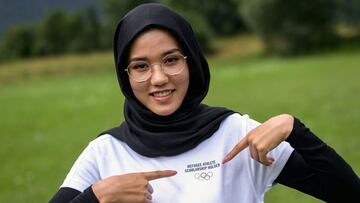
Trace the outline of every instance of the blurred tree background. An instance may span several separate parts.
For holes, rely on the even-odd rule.
[[[360,31],[360,3],[356,0],[308,0],[298,1],[276,0],[201,0],[197,1],[187,0],[161,0],[157,1],[139,0],[106,0],[102,2],[101,15],[97,15],[95,8],[90,7],[76,13],[69,13],[62,10],[52,11],[47,17],[37,24],[24,26],[17,25],[9,28],[2,39],[0,46],[1,60],[5,61],[16,58],[24,58],[71,53],[81,53],[97,51],[111,48],[113,30],[117,23],[127,11],[139,4],[149,2],[158,2],[166,4],[181,14],[191,22],[200,44],[206,52],[216,52],[212,44],[217,37],[233,35],[243,32],[253,32],[263,40],[268,53],[286,56],[310,53],[328,48],[335,47],[350,40],[359,41]]]
[[[335,23],[336,13],[337,9],[336,0],[306,0],[298,1],[276,0],[242,0],[240,8],[240,12],[250,27],[258,34],[259,34],[266,44],[268,50],[284,55],[292,55],[302,53],[306,53],[332,45],[336,42]]]
[[[152,0],[30,0],[0,0],[0,159],[2,163],[0,175],[0,202],[47,202],[58,188],[77,157],[89,142],[101,132],[117,125],[123,120],[122,107],[125,99],[120,92],[114,71],[112,48],[113,33],[117,23],[129,10],[139,4],[147,2],[159,2],[167,5],[182,15],[191,23],[199,42],[206,53],[211,70],[211,86],[204,103],[214,106],[222,106],[244,113],[261,122],[272,116],[286,112],[301,118],[320,138],[335,149],[352,167],[359,175],[360,169],[360,153],[355,153],[360,144],[359,132],[360,112],[360,84],[358,80],[360,73],[360,0],[354,0],[195,0]],[[286,187],[279,185],[266,194],[265,201],[278,203],[293,202],[319,203],[320,201]]]
[[[112,48],[113,33],[117,23],[128,11],[137,5],[146,2],[159,2],[169,6],[189,20],[207,57],[211,69],[212,79],[210,90],[204,102],[212,106],[224,106],[251,115],[255,120],[264,121],[273,115],[286,112],[299,117],[352,165],[358,175],[360,170],[360,153],[354,153],[360,144],[359,132],[360,112],[358,106],[360,102],[360,84],[358,80],[360,73],[360,0],[201,0],[60,0],[0,0],[0,159],[3,163],[0,174],[0,202],[46,202],[57,189],[75,160],[90,140],[94,139],[98,133],[117,125],[123,120],[122,109],[124,98],[120,92],[114,71]],[[318,203],[318,201],[280,185],[273,188],[266,196],[266,202],[299,202]],[[16,24],[11,18],[30,19]],[[4,21],[12,21],[3,33]],[[5,9],[14,3],[13,9]]]

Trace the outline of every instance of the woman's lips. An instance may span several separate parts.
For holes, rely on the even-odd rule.
[[[169,101],[175,91],[175,89],[170,90],[156,91],[149,94],[157,101],[161,102],[165,102]]]
[[[169,95],[174,91],[172,90],[166,90],[164,91],[159,91],[151,93],[152,96],[157,97],[165,97]]]

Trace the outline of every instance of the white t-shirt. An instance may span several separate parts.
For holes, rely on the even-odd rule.
[[[128,173],[152,171],[157,170],[176,170],[178,173],[174,176],[167,178],[158,179],[150,182],[154,190],[152,197],[154,203],[231,203],[260,203],[264,201],[264,194],[272,186],[273,182],[279,174],[287,161],[293,149],[288,143],[284,142],[267,154],[275,159],[274,163],[270,166],[266,166],[259,163],[251,158],[248,148],[239,153],[234,159],[224,165],[221,163],[226,154],[251,130],[259,125],[259,123],[251,119],[246,115],[232,114],[223,121],[218,129],[212,136],[201,143],[196,147],[184,153],[175,156],[167,157],[148,158],[138,154],[130,148],[123,142],[107,134],[99,137],[92,141],[82,153],[74,164],[61,187],[69,187],[77,190],[82,191],[99,180],[115,175],[119,175]]]

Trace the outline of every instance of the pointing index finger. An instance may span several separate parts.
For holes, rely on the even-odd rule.
[[[144,172],[141,174],[149,181],[157,179],[169,177],[173,176],[177,174],[177,172],[173,170],[160,170],[156,171]]]
[[[226,158],[224,158],[222,163],[224,164],[232,159],[240,152],[247,147],[248,147],[249,143],[248,145],[247,137],[244,137],[225,157]]]

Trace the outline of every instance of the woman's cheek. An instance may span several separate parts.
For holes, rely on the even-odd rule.
[[[131,85],[131,87],[134,93],[136,92],[140,93],[145,92],[147,91],[147,87],[146,83],[130,83]]]
[[[183,73],[184,74],[180,74],[175,76],[176,78],[177,83],[181,83],[188,82],[189,80],[189,73],[188,68],[186,68]]]

